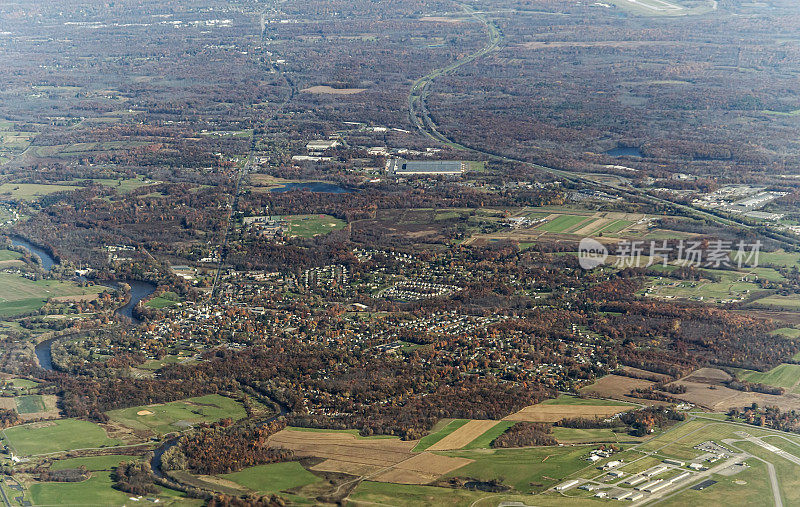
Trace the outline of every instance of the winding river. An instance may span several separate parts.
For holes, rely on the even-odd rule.
[[[117,309],[115,313],[136,325],[141,322],[133,316],[133,308],[143,299],[154,293],[157,287],[152,283],[134,280],[125,282],[130,286],[130,299],[125,305]],[[12,245],[24,247],[41,258],[42,267],[49,272],[56,263],[56,261],[47,251],[32,244],[23,238],[19,237],[12,237]],[[52,338],[43,341],[36,345],[35,352],[37,358],[40,366],[44,369],[53,371],[52,356],[51,348],[53,343],[57,338]],[[107,281],[101,281],[100,284],[113,288],[119,288],[119,282]]]
[[[43,249],[32,244],[23,238],[16,236],[11,238],[13,246],[23,247],[35,254],[41,259],[42,267],[47,271],[51,270],[56,263],[55,259],[47,252]]]

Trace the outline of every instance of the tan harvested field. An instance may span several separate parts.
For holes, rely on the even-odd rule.
[[[16,410],[17,406],[15,399],[12,397],[0,397],[0,409]]]
[[[448,450],[453,450],[460,449],[499,423],[499,421],[493,420],[471,420],[448,435],[441,440],[428,447],[427,451]]]
[[[577,235],[586,236],[590,235],[594,230],[599,230],[613,222],[612,219],[605,218],[601,218],[594,221],[590,221],[585,225],[575,230],[573,233]]]
[[[407,484],[427,484],[446,474],[473,462],[471,459],[442,456],[426,452],[424,452],[400,463],[388,470],[375,476],[370,480]]]
[[[328,86],[313,86],[301,90],[301,92],[316,94],[348,95],[352,95],[360,93],[366,90],[362,88],[343,88],[341,89]]]
[[[565,418],[584,417],[582,418],[606,417],[629,410],[629,408],[623,406],[589,405],[532,405],[506,417],[502,420],[513,421],[538,422],[549,423],[557,422]]]
[[[631,397],[629,394],[633,389],[641,388],[646,389],[655,383],[650,381],[611,374],[597,380],[594,384],[582,388],[581,392],[585,394],[595,394],[605,398],[611,398],[642,403],[647,403],[647,401]]]
[[[622,369],[625,371],[635,375],[644,376],[655,378],[662,380],[669,380],[673,378],[668,375],[657,373],[628,366],[624,366]]]
[[[732,379],[731,375],[722,370],[714,368],[700,368],[682,379],[686,381],[711,384],[720,384]]]
[[[302,457],[306,456],[324,458],[324,461],[314,466],[311,470],[343,473],[370,478],[372,480],[410,484],[426,484],[451,471],[472,462],[468,459],[440,456],[428,452],[416,453],[411,451],[418,441],[401,441],[397,439],[363,439],[347,433],[336,433],[284,430],[270,437],[269,442],[294,451],[296,455]]]
[[[776,406],[786,411],[793,410],[800,410],[800,395],[789,393],[781,395],[774,395],[752,392],[744,392],[731,389],[721,383],[731,378],[726,372],[712,368],[702,368],[683,378],[671,384],[674,385],[683,385],[687,388],[687,393],[672,395],[674,397],[714,411],[726,411],[734,407],[740,409],[753,403],[763,406]]]

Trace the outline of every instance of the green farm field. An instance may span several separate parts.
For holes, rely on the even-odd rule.
[[[27,395],[21,396],[15,398],[18,413],[23,414],[31,414],[43,412],[47,409],[46,408],[43,397],[40,395]]]
[[[759,383],[785,388],[790,392],[800,381],[800,365],[790,364],[782,364],[767,372],[749,371],[741,376],[742,379],[750,382]]]
[[[33,201],[39,199],[40,197],[63,191],[72,191],[76,190],[77,186],[58,185],[56,184],[52,185],[21,183],[5,183],[0,185],[0,197],[5,196],[12,199],[20,201]]]
[[[548,232],[557,233],[561,233],[577,225],[587,219],[587,216],[579,215],[561,215],[537,227],[537,229]]]
[[[264,494],[275,493],[316,483],[321,482],[320,478],[304,469],[298,462],[285,462],[258,466],[245,469],[238,472],[222,475],[220,477],[237,483],[251,490]]]
[[[104,430],[99,426],[90,422],[73,419],[64,419],[60,420],[40,422],[17,426],[3,430],[3,440],[20,455],[25,456],[51,453],[76,449],[106,447],[121,445],[120,441],[109,438]]]
[[[101,286],[81,287],[72,282],[65,282],[54,280],[30,280],[21,276],[9,273],[0,273],[0,317],[25,313],[37,310],[43,306],[50,297],[69,296],[89,294],[96,294],[106,289]]]
[[[134,407],[110,411],[107,414],[112,420],[130,428],[165,433],[185,429],[189,426],[201,422],[215,422],[227,417],[237,420],[244,418],[246,414],[243,406],[233,399],[214,394],[160,405]]]

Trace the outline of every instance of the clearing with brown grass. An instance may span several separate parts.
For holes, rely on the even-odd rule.
[[[654,382],[646,380],[611,374],[598,379],[594,384],[582,388],[581,392],[585,394],[595,394],[603,398],[610,398],[646,404],[652,404],[652,402],[635,398],[630,396],[631,391],[635,389],[646,389],[655,384]]]
[[[608,417],[618,413],[627,411],[635,407],[596,405],[533,405],[524,408],[519,411],[504,418],[504,420],[513,421],[552,423],[560,421],[565,418],[573,418],[580,417],[585,418],[604,417]]]

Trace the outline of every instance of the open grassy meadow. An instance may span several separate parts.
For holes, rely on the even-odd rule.
[[[742,379],[750,382],[760,383],[784,388],[789,391],[800,382],[800,365],[790,364],[782,364],[767,372],[749,371],[740,376]]]
[[[249,489],[263,494],[274,493],[315,483],[322,482],[320,478],[304,469],[298,462],[287,462],[264,465],[248,468],[241,471],[220,476],[225,479],[235,482]]]
[[[61,459],[55,460],[51,466],[51,470],[60,470],[76,468],[84,466],[90,471],[110,471],[117,467],[122,462],[134,462],[142,459],[138,456],[122,455],[114,455]]]
[[[392,484],[368,481],[363,481],[352,493],[349,498],[355,503],[362,502],[366,504],[403,506],[440,506],[445,507],[454,506],[469,506],[475,501],[488,495],[482,492],[425,486]]]
[[[64,282],[56,280],[31,280],[15,274],[7,273],[0,273],[0,317],[16,315],[36,311],[44,305],[49,298],[61,296],[70,296],[90,294],[96,294],[106,289],[100,286],[81,287],[72,282]]]
[[[246,416],[244,408],[240,403],[230,398],[214,394],[165,404],[134,407],[110,411],[107,414],[113,421],[133,429],[148,430],[160,433],[167,433],[185,429],[194,424],[201,422],[215,422],[228,417],[238,420]]]
[[[471,459],[475,461],[448,474],[449,477],[470,477],[486,481],[502,478],[504,483],[519,492],[525,493],[540,492],[560,482],[562,478],[572,474],[577,471],[591,466],[584,459],[590,449],[586,446],[571,446],[557,447],[537,447],[516,449],[470,450],[462,450],[437,453],[445,455]]]
[[[53,185],[21,183],[6,183],[0,185],[0,198],[4,197],[18,201],[33,201],[39,199],[40,197],[63,191],[74,191],[77,187],[73,186],[53,184]]]
[[[22,254],[9,250],[2,249],[4,250],[0,250],[0,262],[15,260],[22,258]]]
[[[27,495],[35,506],[52,505],[77,506],[118,506],[136,504],[130,500],[131,495],[113,488],[112,470],[122,461],[137,461],[139,457],[122,455],[104,456],[58,460],[53,463],[52,468],[56,470],[85,466],[91,473],[91,477],[83,482],[71,483],[36,482],[31,485]],[[156,495],[148,495],[148,497],[159,499],[158,505],[173,506],[171,505],[189,506],[202,505],[203,501],[184,498],[182,494],[161,487],[161,492]],[[143,500],[137,503],[153,504]]]
[[[120,445],[120,441],[109,438],[103,428],[93,423],[74,419],[62,419],[62,420],[39,422],[9,428],[3,431],[3,440],[18,454],[24,456],[44,454],[76,449],[106,447]]]
[[[307,238],[319,235],[323,235],[336,230],[342,229],[347,224],[342,220],[338,219],[329,215],[321,214],[317,215],[288,215],[281,218],[289,222],[288,236],[297,236]]]

